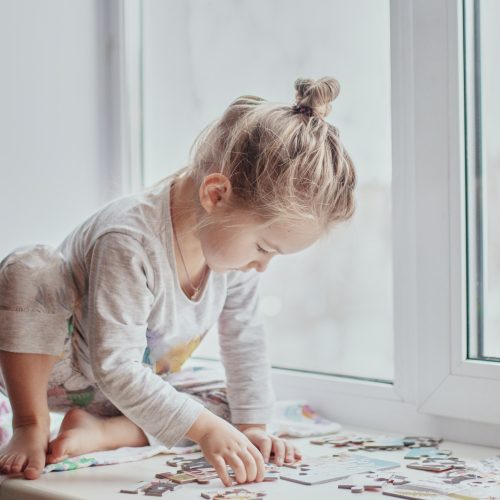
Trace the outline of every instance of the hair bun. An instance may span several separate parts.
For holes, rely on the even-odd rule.
[[[312,113],[323,118],[327,116],[331,110],[331,104],[339,94],[340,90],[340,84],[334,77],[324,77],[317,80],[307,79],[300,78],[296,80],[294,85],[296,90],[296,106],[311,109]]]

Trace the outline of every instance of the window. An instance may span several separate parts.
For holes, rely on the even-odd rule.
[[[498,220],[500,193],[500,144],[498,140],[498,133],[500,126],[500,97],[498,93],[500,86],[500,74],[497,63],[500,57],[500,37],[496,21],[500,15],[500,4],[493,0],[466,2],[465,17],[468,29],[468,41],[466,55],[466,76],[467,120],[469,154],[467,160],[468,231],[469,295],[469,357],[479,359],[500,360],[500,263],[500,227]]]

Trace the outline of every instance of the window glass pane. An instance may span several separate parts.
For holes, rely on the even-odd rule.
[[[500,358],[500,226],[499,222],[500,204],[500,142],[499,138],[500,126],[500,69],[498,63],[500,59],[500,32],[498,28],[498,21],[500,17],[500,2],[493,0],[482,0],[477,3],[480,10],[480,24],[479,28],[480,46],[480,61],[481,109],[483,187],[482,192],[485,197],[482,205],[484,210],[483,218],[484,280],[484,313],[483,356]]]
[[[500,34],[497,21],[500,15],[500,3],[494,0],[473,0],[465,3],[465,57],[467,152],[467,192],[468,204],[467,217],[468,239],[469,309],[469,357],[483,359],[500,358],[500,279],[500,227],[497,220],[500,207],[500,142],[498,138],[500,123],[500,71],[497,63],[500,57]]]
[[[263,278],[261,307],[267,321],[272,361],[275,366],[388,380],[393,378],[391,174],[390,47],[389,1],[355,0],[313,0],[307,3],[307,16],[302,2],[251,0],[240,1],[219,0],[192,2],[144,2],[144,148],[147,185],[186,164],[188,150],[197,133],[209,122],[218,117],[234,97],[245,94],[257,94],[269,100],[292,103],[294,99],[293,81],[298,77],[315,78],[328,75],[336,77],[341,82],[341,92],[328,119],[339,128],[342,140],[356,163],[358,172],[357,211],[353,219],[312,248],[300,254],[274,258]],[[214,343],[204,342],[197,353],[212,355],[218,351]]]

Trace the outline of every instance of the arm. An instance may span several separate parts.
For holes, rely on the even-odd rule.
[[[263,323],[258,312],[258,296],[259,276],[257,272],[252,271],[247,273],[234,272],[228,274],[228,286],[226,302],[219,319],[219,333],[221,356],[226,372],[228,400],[230,407],[233,424],[265,424],[271,421],[274,401],[274,397],[270,377],[270,365],[268,357],[267,341]]]
[[[219,333],[222,361],[226,370],[228,399],[233,423],[260,451],[265,461],[269,462],[272,452],[277,465],[282,465],[284,460],[291,462],[295,458],[300,458],[300,454],[291,443],[277,437],[269,435],[266,431],[266,424],[271,420],[274,400],[274,394],[271,386],[270,365],[267,350],[267,342],[264,327],[258,312],[258,300],[259,274],[255,272],[247,273],[229,273],[228,278],[228,287],[227,298],[219,322]]]
[[[228,275],[228,292],[224,308],[219,320],[219,333],[222,359],[226,372],[228,397],[233,423],[260,451],[265,461],[269,463],[272,452],[276,463],[280,467],[284,461],[291,462],[295,458],[300,458],[300,454],[291,443],[277,437],[269,435],[266,431],[266,424],[272,417],[274,398],[270,376],[270,365],[268,357],[265,331],[258,313],[258,295],[259,275],[255,272],[243,273],[232,273]]]
[[[147,345],[146,336],[147,323],[153,300],[154,274],[144,249],[140,243],[132,237],[121,233],[109,233],[100,237],[94,245],[90,259],[88,316],[89,314],[89,346],[91,366],[98,385],[102,391],[119,410],[143,430],[156,437],[168,447],[173,446],[186,433],[203,409],[201,405],[181,394],[142,363],[143,354]]]

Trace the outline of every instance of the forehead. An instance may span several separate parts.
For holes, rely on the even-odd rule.
[[[302,221],[288,222],[275,222],[260,228],[258,234],[262,240],[274,249],[278,249],[285,254],[298,252],[310,246],[319,239],[321,235],[321,231],[317,223],[307,220]]]

